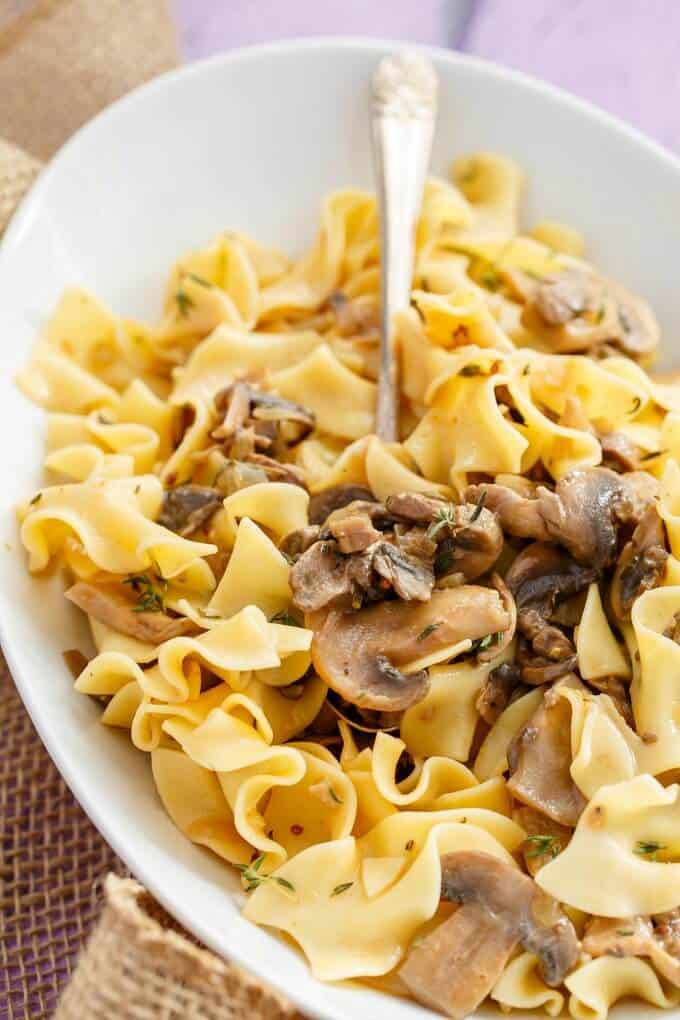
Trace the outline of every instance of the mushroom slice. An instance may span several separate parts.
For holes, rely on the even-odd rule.
[[[586,925],[583,941],[583,951],[593,957],[607,956],[622,957],[632,956],[649,958],[656,970],[676,987],[680,987],[680,949],[677,934],[663,919],[665,915],[659,915],[656,924],[649,917],[637,916],[621,919],[595,917]]]
[[[631,358],[641,360],[653,353],[659,341],[659,327],[649,306],[640,298],[631,294],[619,284],[581,269],[569,268],[541,280],[535,288],[527,291],[521,318],[522,325],[541,339],[553,353],[586,353],[598,355],[609,345],[617,347]]]
[[[502,633],[498,635],[496,641],[491,641],[486,648],[478,653],[478,661],[483,662],[490,661],[498,656],[508,648],[514,638],[517,624],[517,612],[515,602],[512,594],[505,582],[499,574],[494,573],[491,578],[491,586],[498,591],[509,618],[509,625]]]
[[[459,851],[442,856],[442,898],[461,905],[454,914],[413,947],[399,970],[400,977],[417,1000],[459,1020],[476,1008],[490,992],[518,943],[538,957],[543,980],[552,987],[559,986],[578,960],[579,945],[572,923],[555,900],[537,887],[533,881],[512,865],[492,855],[476,851]]]
[[[247,462],[263,470],[268,481],[281,482],[296,485],[306,490],[307,486],[303,470],[296,465],[282,462],[264,454],[254,452],[247,455]]]
[[[571,777],[571,709],[567,700],[559,695],[555,687],[547,691],[539,708],[512,740],[508,748],[508,761],[511,775],[506,787],[516,799],[561,824],[574,828],[586,804],[585,799]],[[574,676],[561,682],[580,687],[580,681]]]
[[[409,601],[427,602],[431,596],[435,579],[431,564],[417,557],[406,554],[397,547],[387,542],[380,542],[375,548],[372,558],[373,569],[387,581],[400,598]]]
[[[628,618],[634,601],[643,593],[659,585],[663,579],[669,554],[667,550],[664,524],[653,504],[644,513],[631,538],[622,551],[613,577],[610,594],[612,608],[617,618],[623,620]]]
[[[398,730],[402,717],[402,712],[384,712],[361,708],[346,701],[333,690],[329,690],[326,703],[334,714],[356,730],[367,733],[386,732]]]
[[[314,612],[330,605],[342,603],[350,604],[354,589],[354,584],[348,568],[351,560],[340,553],[337,543],[329,541],[316,541],[300,555],[290,571],[289,581],[293,594],[293,605],[304,612]]]
[[[600,570],[612,563],[616,555],[618,522],[630,515],[632,509],[630,497],[620,475],[606,468],[595,467],[573,470],[558,482],[554,492],[543,486],[537,487],[535,499],[527,499],[504,487],[495,484],[471,486],[466,490],[466,499],[481,499],[486,492],[486,506],[497,514],[503,530],[515,536],[559,543],[567,549],[576,561]]]
[[[106,624],[114,630],[150,644],[159,644],[169,639],[195,630],[193,623],[185,618],[173,618],[161,611],[136,611],[140,608],[131,601],[126,590],[120,584],[105,582],[99,583],[79,581],[65,592],[65,597],[95,619]]]
[[[625,433],[619,432],[607,432],[600,437],[604,466],[620,472],[633,472],[639,468],[639,449]]]
[[[503,663],[490,672],[485,681],[476,700],[475,707],[481,717],[489,726],[493,725],[509,703],[511,695],[520,683],[521,675],[519,666],[511,663]]]
[[[318,525],[309,525],[305,527],[292,532],[285,536],[280,545],[280,549],[284,556],[295,559],[317,542],[320,534],[320,529]]]
[[[331,609],[306,616],[306,626],[314,630],[312,657],[314,667],[324,681],[347,701],[365,708],[380,711],[402,711],[421,700],[427,692],[429,684],[427,671],[404,675],[403,668],[423,657],[455,645],[468,638],[473,640],[505,630],[509,624],[509,616],[497,592],[492,589],[471,585],[443,591],[434,591],[428,603],[416,604],[396,600],[383,602],[354,612]]]
[[[532,878],[540,868],[551,861],[566,848],[571,839],[572,829],[562,825],[529,807],[520,805],[513,813],[513,818],[526,832],[527,836],[521,847],[525,865]]]
[[[535,542],[524,549],[516,558],[506,574],[505,582],[514,596],[518,611],[530,608],[540,608],[547,619],[552,612],[556,604],[577,594],[596,579],[596,570],[575,563],[567,553],[552,544]]]
[[[395,517],[413,524],[430,524],[438,512],[448,505],[444,500],[416,492],[403,492],[389,496],[386,502],[386,507],[389,513]]]
[[[630,513],[628,517],[624,517],[619,509],[618,515],[622,522],[637,525],[645,512],[650,506],[656,505],[660,494],[660,485],[659,480],[645,470],[637,470],[621,475],[621,480],[630,504]]]
[[[337,542],[342,553],[349,554],[365,551],[368,547],[382,538],[382,534],[373,525],[369,508],[380,505],[357,501],[349,504],[345,507],[333,512],[326,520],[326,528]]]
[[[165,491],[158,523],[172,531],[184,537],[191,535],[209,521],[216,511],[222,507],[223,499],[219,491],[210,487],[188,484]]]
[[[330,487],[312,496],[310,500],[308,513],[310,524],[323,524],[332,512],[341,508],[354,501],[360,500],[369,502],[373,500],[373,494],[369,489],[362,486],[350,484],[343,484]]]

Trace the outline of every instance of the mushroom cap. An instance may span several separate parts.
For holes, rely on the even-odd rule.
[[[308,614],[305,622],[314,632],[312,659],[315,668],[326,684],[349,702],[378,711],[402,711],[424,698],[430,684],[426,670],[406,675],[401,669],[423,657],[469,638],[473,640],[503,631],[509,626],[510,618],[497,591],[474,585],[465,585],[458,588],[434,591],[429,602],[416,604],[398,600],[386,601],[355,611],[332,609]]]

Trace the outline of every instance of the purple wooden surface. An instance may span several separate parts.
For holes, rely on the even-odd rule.
[[[193,59],[226,49],[268,40],[318,34],[359,34],[400,38],[409,41],[457,47],[556,83],[629,121],[670,147],[680,149],[680,62],[677,55],[680,38],[680,2],[674,0],[495,0],[268,0],[174,0],[185,58]]]

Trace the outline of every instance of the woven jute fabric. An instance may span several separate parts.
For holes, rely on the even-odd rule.
[[[84,814],[51,761],[26,712],[0,654],[0,1020],[161,1020],[301,1020],[295,1009],[254,978],[196,944],[127,873],[123,865]],[[128,89],[176,63],[177,43],[164,0],[0,0],[0,233],[39,172],[41,164],[79,125]]]
[[[297,1013],[247,974],[188,941],[169,926],[167,916],[156,913],[156,920],[151,914],[153,906],[137,881],[111,876],[106,881],[107,901],[101,919],[90,940],[86,954],[64,995],[55,1016],[55,1020],[82,1020],[82,1002],[88,1002],[88,1016],[96,1020],[108,1020],[113,1017],[147,1018],[151,1015],[176,1020],[199,1017],[203,1020],[234,1020],[238,1018],[293,1018]],[[150,1003],[156,1012],[149,1013]]]

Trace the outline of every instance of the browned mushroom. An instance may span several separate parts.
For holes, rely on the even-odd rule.
[[[559,543],[567,548],[576,561],[600,570],[612,563],[616,555],[617,543],[617,525],[620,518],[631,513],[630,499],[620,476],[608,468],[574,469],[558,482],[554,493],[542,485],[537,488],[535,499],[526,499],[515,492],[494,484],[469,486],[466,492],[466,499],[479,500],[486,492],[486,505],[498,515],[503,530],[518,537],[533,538],[541,542],[550,541]]]
[[[476,701],[475,706],[480,716],[489,726],[493,725],[509,703],[510,697],[520,682],[520,667],[513,663],[504,663],[491,671],[483,684]]]
[[[554,681],[574,670],[576,666],[576,652],[571,640],[552,620],[556,608],[561,602],[571,599],[596,579],[598,573],[590,568],[576,564],[566,552],[553,545],[537,542],[526,547],[517,557],[506,574],[506,583],[514,596],[517,608],[517,629],[522,637],[518,649],[518,662],[521,667],[523,681],[535,685]]]
[[[664,524],[653,504],[644,513],[633,534],[631,541],[626,544],[619,558],[610,589],[611,606],[617,618],[621,620],[627,619],[634,602],[642,593],[659,585],[664,577],[668,555]]]
[[[483,662],[494,659],[508,648],[515,636],[517,621],[517,611],[514,597],[503,579],[498,573],[494,573],[491,578],[491,584],[499,593],[504,607],[508,614],[508,626],[502,633],[497,635],[496,640],[489,643],[487,647],[482,649],[478,653],[478,661]]]
[[[431,563],[406,553],[388,541],[373,542],[366,550],[344,556],[337,541],[324,539],[315,543],[302,554],[292,568],[289,579],[293,595],[293,605],[305,612],[314,612],[328,606],[359,607],[363,602],[380,600],[392,591],[404,600],[428,601],[434,585],[434,575]]]
[[[279,547],[282,553],[291,560],[295,560],[315,543],[319,540],[321,528],[317,525],[308,525],[285,536]]]
[[[511,773],[507,788],[516,799],[561,824],[573,828],[587,803],[571,777],[570,768],[572,763],[571,744],[571,709],[567,700],[559,695],[557,685],[547,691],[541,704],[533,715],[512,740],[508,748],[508,762]],[[581,686],[576,676],[559,682],[571,686]]]
[[[307,615],[305,623],[314,631],[312,658],[315,669],[325,682],[346,700],[361,707],[382,711],[401,711],[425,697],[429,683],[427,671],[404,675],[401,668],[468,638],[473,641],[506,630],[510,619],[497,592],[492,589],[469,585],[455,589],[433,592],[430,602],[417,604],[396,600],[383,602],[354,612],[331,609]]]
[[[324,538],[328,532],[338,543],[341,552],[347,554],[362,552],[375,542],[381,540],[382,534],[373,523],[384,526],[389,523],[384,506],[376,502],[357,500],[331,512],[326,519],[324,527]]]
[[[117,583],[105,582],[79,581],[65,592],[65,597],[95,619],[117,631],[148,643],[159,644],[169,639],[195,630],[193,623],[185,618],[172,618],[162,611],[160,597],[153,594],[153,585],[146,575],[138,575],[134,580],[145,589],[137,592],[138,596],[136,603],[130,596],[130,590]],[[145,602],[158,608],[143,609]]]
[[[557,902],[514,866],[492,855],[476,851],[458,851],[442,856],[442,898],[461,905],[456,912],[411,948],[398,973],[413,996],[420,1002],[458,1020],[466,1016],[482,1002],[500,976],[513,950],[518,944],[538,957],[542,977],[550,987],[558,986],[578,961],[579,945],[572,923]]]
[[[617,348],[632,358],[640,360],[654,352],[659,340],[658,325],[648,305],[638,297],[632,295],[620,285],[579,268],[569,268],[544,278],[533,287],[517,294],[525,302],[521,318],[522,325],[537,337],[554,353],[587,353],[596,355],[610,347]]]
[[[639,466],[639,449],[625,433],[619,432],[608,432],[599,437],[602,449],[603,465],[619,472],[631,472],[637,470]]]
[[[621,475],[621,481],[624,487],[630,506],[628,516],[623,513],[623,508],[619,509],[618,516],[624,524],[636,525],[641,519],[646,510],[657,503],[660,493],[660,485],[659,480],[645,470],[637,470]]]
[[[307,483],[302,469],[295,464],[285,463],[267,455],[259,453],[250,453],[248,457],[248,463],[262,469],[268,481],[281,482],[296,485],[307,490]]]
[[[680,987],[680,936],[677,923],[677,912],[668,920],[669,915],[660,915],[656,918],[637,916],[620,919],[595,917],[587,923],[583,939],[583,951],[593,957],[609,956],[620,957],[648,957],[659,973],[676,987]]]
[[[388,497],[385,504],[388,512],[397,518],[413,524],[430,525],[438,513],[448,505],[443,499],[416,492],[402,492]]]
[[[215,512],[223,506],[223,498],[219,491],[210,487],[189,484],[165,491],[158,523],[184,537],[191,535],[208,522]]]
[[[323,524],[332,512],[346,506],[350,503],[358,500],[369,502],[373,500],[373,495],[370,490],[362,486],[350,484],[341,484],[325,489],[311,497],[308,511],[310,524]]]

